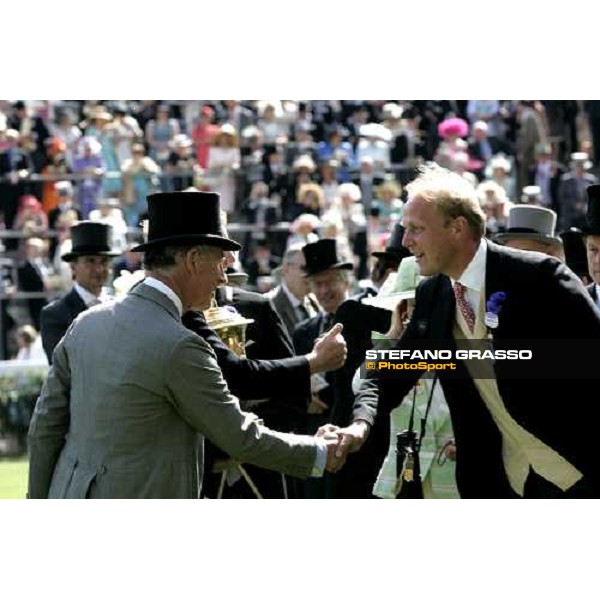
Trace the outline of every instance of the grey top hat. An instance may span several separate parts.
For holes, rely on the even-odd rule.
[[[562,246],[563,242],[555,233],[557,213],[547,208],[533,205],[518,205],[510,209],[508,217],[507,229],[496,236],[495,241],[502,244],[506,243],[509,239],[529,239],[551,244]]]

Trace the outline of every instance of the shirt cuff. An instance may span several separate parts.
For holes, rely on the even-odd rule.
[[[314,465],[310,477],[322,477],[325,470],[327,458],[327,447],[324,441],[319,438],[315,438],[317,446],[317,452]]]

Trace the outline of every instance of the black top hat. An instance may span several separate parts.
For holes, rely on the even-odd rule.
[[[600,184],[595,184],[587,187],[587,191],[588,201],[586,221],[585,225],[582,229],[584,235],[600,235]]]
[[[107,224],[89,221],[82,221],[72,226],[71,231],[72,247],[71,251],[62,256],[62,260],[69,262],[80,256],[119,256],[121,252],[117,252],[111,249],[112,231],[112,227]]]
[[[313,243],[307,244],[302,248],[305,259],[305,263],[304,270],[307,275],[314,275],[329,269],[340,269],[349,270],[353,269],[353,263],[340,261],[337,252],[337,247],[335,239],[322,239]]]
[[[566,265],[578,276],[589,276],[586,248],[583,239],[583,235],[580,229],[573,227],[559,234],[563,241]]]
[[[404,233],[404,229],[399,222],[395,224],[386,247],[384,251],[374,252],[371,254],[378,258],[387,258],[400,261],[404,258],[411,256],[410,251],[402,245],[402,241]]]
[[[242,246],[226,236],[221,220],[220,211],[219,195],[211,192],[172,192],[151,194],[147,197],[149,228],[147,242],[136,247],[131,250],[137,252],[144,252],[150,249],[172,245],[207,245],[214,246],[227,250],[239,250]]]

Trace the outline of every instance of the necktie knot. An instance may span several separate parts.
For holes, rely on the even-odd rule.
[[[471,333],[474,331],[475,321],[475,314],[466,297],[465,293],[467,288],[462,284],[458,282],[455,282],[454,287],[454,291],[458,308],[459,308],[464,319]]]

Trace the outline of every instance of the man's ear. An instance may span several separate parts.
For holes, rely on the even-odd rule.
[[[463,233],[469,229],[469,225],[467,220],[464,216],[460,216],[455,218],[450,226],[452,228],[458,233]]]
[[[187,251],[186,251],[183,257],[183,265],[187,272],[193,273],[197,267],[197,252],[195,248],[193,248]]]

